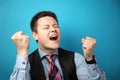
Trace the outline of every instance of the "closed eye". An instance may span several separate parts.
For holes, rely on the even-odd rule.
[[[43,25],[43,29],[49,29],[51,27],[49,25],[45,25],[44,27]]]
[[[54,28],[58,28],[60,27],[56,24],[52,26],[54,26]]]

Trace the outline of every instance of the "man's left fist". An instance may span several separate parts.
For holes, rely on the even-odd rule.
[[[85,37],[87,38],[82,38],[82,48],[84,53],[84,57],[85,57],[87,61],[91,61],[92,59],[93,54],[95,45],[96,45],[96,39],[89,37]]]

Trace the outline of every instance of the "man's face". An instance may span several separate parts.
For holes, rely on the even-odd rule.
[[[38,40],[38,44],[41,50],[45,50],[44,51],[49,49],[54,50],[58,48],[59,47],[60,39],[60,30],[57,22],[54,18],[47,16],[45,17],[39,18],[37,22],[37,26],[36,29],[37,27],[37,32],[34,32],[32,33],[34,38],[36,39],[34,40]]]

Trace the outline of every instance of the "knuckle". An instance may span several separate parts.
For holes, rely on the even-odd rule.
[[[14,36],[12,36],[11,38],[13,41],[14,37]]]

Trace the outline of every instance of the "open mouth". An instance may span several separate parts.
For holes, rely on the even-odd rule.
[[[48,38],[53,41],[54,41],[58,39],[58,36],[56,35],[52,35]]]

